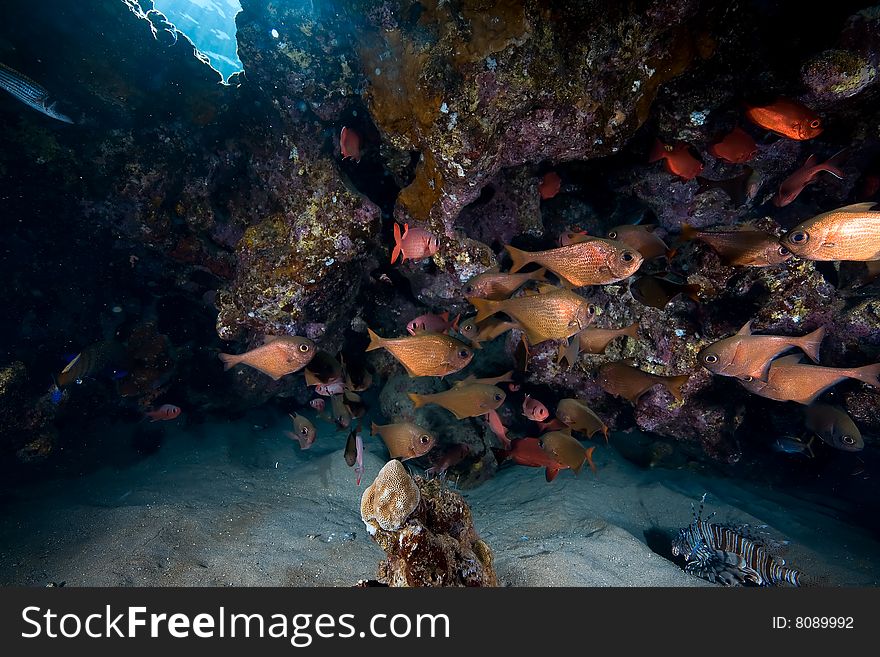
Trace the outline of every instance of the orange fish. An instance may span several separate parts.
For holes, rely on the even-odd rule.
[[[408,422],[381,425],[371,424],[371,435],[379,435],[388,448],[391,458],[399,458],[401,461],[422,456],[432,449],[436,441],[434,435],[429,431],[418,425]]]
[[[542,268],[532,272],[519,274],[505,273],[498,271],[498,267],[493,268],[470,279],[463,287],[464,296],[498,300],[507,299],[523,285],[529,281],[545,281],[546,269]]]
[[[574,338],[570,340],[568,345],[560,345],[557,362],[561,363],[564,359],[569,367],[576,363],[578,355],[581,351],[593,354],[603,353],[610,342],[619,336],[626,336],[634,340],[638,340],[638,321],[619,329],[603,329],[589,327],[578,333]]]
[[[151,422],[172,420],[178,417],[181,413],[181,409],[174,405],[168,404],[164,404],[157,409],[151,410],[144,413],[145,417],[150,418]]]
[[[480,343],[486,341],[490,341],[509,330],[518,328],[517,324],[513,322],[505,321],[495,317],[490,317],[477,323],[475,318],[470,318],[461,323],[459,327],[459,332],[465,337],[469,339],[475,348],[481,349]]]
[[[659,160],[665,160],[665,166],[668,171],[686,180],[691,180],[701,173],[704,165],[692,155],[688,144],[678,143],[673,146],[663,144],[658,138],[649,156],[649,162],[655,162]]]
[[[493,385],[477,383],[469,383],[461,385],[457,385],[450,389],[439,393],[427,394],[407,393],[416,409],[429,404],[436,404],[453,413],[458,420],[472,417],[476,417],[493,411],[503,404],[506,397],[504,391]]]
[[[507,429],[503,424],[499,415],[496,410],[491,410],[486,415],[490,429],[502,443],[505,449],[511,449],[511,441],[507,435]]]
[[[574,335],[591,323],[597,311],[595,306],[586,299],[568,290],[547,286],[539,293],[500,301],[472,298],[467,300],[479,310],[475,320],[479,322],[498,312],[503,312],[511,316],[519,325],[532,345],[551,339],[562,340]]]
[[[570,466],[563,463],[542,448],[540,438],[523,438],[513,441],[510,449],[502,450],[494,450],[496,457],[500,463],[509,458],[518,464],[530,467],[544,467],[546,482],[552,482],[561,470],[566,469]]]
[[[289,438],[298,442],[301,450],[309,449],[315,441],[316,437],[316,430],[314,426],[308,419],[301,415],[294,413],[288,414],[293,421],[294,431],[285,431],[285,435]]]
[[[767,335],[753,335],[751,331],[751,320],[736,334],[706,346],[698,354],[698,360],[707,369],[717,375],[739,378],[752,378],[765,380],[771,362],[775,357],[792,348],[800,348],[815,362],[819,362],[819,350],[825,335],[825,328],[821,327],[805,336],[795,337]]]
[[[876,388],[880,388],[880,364],[851,368],[834,368],[800,363],[801,356],[796,354],[778,359],[771,363],[766,382],[759,379],[741,379],[740,383],[749,391],[760,396],[778,401],[793,401],[809,406],[824,392],[833,386],[848,378],[856,379]]]
[[[790,99],[781,98],[769,105],[756,107],[747,107],[746,116],[755,124],[783,136],[796,140],[806,140],[818,136],[823,130],[821,120],[815,112],[798,102]]]
[[[648,225],[622,225],[611,229],[606,236],[612,240],[618,240],[637,250],[643,256],[644,260],[650,260],[660,257],[673,255],[664,241],[653,232],[656,226]]]
[[[605,363],[599,370],[597,381],[606,392],[627,399],[634,404],[647,392],[656,385],[660,384],[667,388],[676,401],[683,401],[682,390],[688,379],[688,375],[672,376],[660,376],[648,373],[622,362]]]
[[[595,473],[596,468],[592,460],[592,456],[595,446],[586,449],[567,431],[553,431],[542,436],[540,440],[541,448],[553,458],[574,471],[576,476],[586,462]]]
[[[504,245],[513,260],[511,272],[516,272],[528,263],[534,262],[548,269],[571,285],[577,287],[611,284],[629,277],[638,270],[644,259],[639,252],[621,241],[595,238],[590,240],[552,249],[535,252],[527,252],[508,245]]]
[[[744,163],[754,158],[758,151],[757,146],[753,138],[740,127],[738,125],[720,141],[710,146],[709,150],[712,155],[731,163],[740,164]]]
[[[707,244],[720,255],[725,264],[735,266],[762,267],[775,266],[790,259],[792,254],[789,248],[780,245],[778,238],[771,233],[743,226],[728,228],[721,228],[709,231],[696,229],[685,223],[682,227],[681,239],[685,241],[696,240]]]
[[[545,200],[552,198],[559,193],[561,186],[561,178],[556,172],[550,171],[543,176],[538,186],[540,197]]]
[[[798,257],[816,261],[872,261],[880,259],[880,211],[870,211],[875,202],[864,202],[843,207],[817,215],[794,228],[779,242]]]
[[[297,336],[269,336],[263,345],[242,354],[236,355],[223,353],[217,354],[227,370],[238,364],[245,364],[266,374],[275,380],[279,379],[283,376],[300,370],[311,361],[317,351],[314,342],[306,338]]]
[[[773,198],[774,206],[782,207],[794,201],[805,187],[815,182],[819,172],[828,172],[839,179],[843,179],[845,174],[834,162],[842,153],[838,153],[822,164],[817,164],[817,159],[815,155],[811,155],[803,165],[782,182],[777,193]]]
[[[399,224],[395,223],[393,229],[395,242],[391,257],[392,265],[400,255],[401,263],[407,260],[418,260],[433,256],[439,248],[439,240],[432,232],[416,227],[410,228],[408,224],[404,224],[404,230],[402,235]]]
[[[511,370],[499,376],[494,377],[476,378],[473,374],[453,384],[455,386],[461,386],[471,384],[483,384],[493,386],[495,386],[499,383],[513,381],[513,371]]]
[[[601,432],[604,436],[607,444],[608,440],[608,426],[586,405],[576,399],[566,398],[557,403],[556,418],[572,430],[585,434],[589,439],[596,433]]]
[[[370,342],[366,351],[385,348],[403,365],[410,377],[427,376],[443,376],[459,371],[469,364],[473,357],[473,351],[462,342],[446,334],[430,333],[420,333],[416,335],[397,338],[382,338],[368,328]]]
[[[344,160],[350,158],[359,163],[361,156],[360,150],[361,140],[359,134],[352,129],[343,126],[340,136],[340,150]]]

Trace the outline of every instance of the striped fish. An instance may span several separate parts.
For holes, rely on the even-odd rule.
[[[734,586],[750,585],[765,586],[776,586],[782,584],[800,586],[802,574],[793,568],[786,567],[784,559],[777,559],[772,553],[779,549],[778,545],[750,534],[747,527],[713,523],[709,522],[714,513],[706,520],[702,519],[705,495],[691,525],[681,530],[672,545],[673,556],[685,556],[685,572],[709,581]]]
[[[32,108],[54,119],[67,123],[75,123],[72,119],[56,110],[56,103],[48,104],[49,92],[39,84],[4,64],[0,63],[0,86],[20,101]]]

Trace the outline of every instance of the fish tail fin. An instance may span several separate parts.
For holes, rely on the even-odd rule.
[[[591,446],[585,450],[586,461],[593,472],[596,473],[597,469],[592,459],[592,455],[594,450],[595,450],[595,446]]]
[[[370,340],[369,344],[365,351],[369,351],[381,348],[384,346],[384,338],[380,337],[373,331],[368,327],[367,329]]]
[[[797,346],[802,349],[807,356],[814,362],[818,363],[820,347],[826,333],[826,329],[823,325],[811,333],[801,338],[798,342]]]
[[[623,330],[622,335],[630,338],[634,340],[639,340],[639,332],[638,334],[639,324],[637,320]]]
[[[478,310],[475,322],[480,322],[498,311],[499,302],[486,299],[476,298],[469,298],[468,301]]]
[[[609,442],[609,429],[607,425],[603,423],[602,430],[604,438],[606,442],[606,446]]]
[[[649,154],[648,162],[651,163],[658,161],[665,158],[667,153],[665,146],[659,139],[655,139],[654,145],[653,145]]]
[[[685,242],[693,240],[697,238],[699,231],[692,226],[688,223],[683,223],[681,229],[680,240]]]
[[[224,366],[224,370],[228,370],[242,361],[240,355],[229,354],[225,353],[218,353],[218,358],[223,362]]]
[[[560,344],[558,357],[557,358],[557,363],[561,363],[564,359],[566,362],[567,368],[571,368],[577,361],[579,352],[580,342],[579,336],[577,334],[569,338],[567,345],[566,343]]]
[[[424,399],[424,396],[416,393],[407,393],[409,398],[413,403],[414,408],[419,408],[425,405],[426,403]]]
[[[553,481],[559,473],[560,469],[558,466],[547,466],[545,473],[545,478],[548,483]]]
[[[392,265],[402,253],[402,237],[400,228],[399,224],[395,222],[393,227],[394,245],[391,256],[391,261]]]
[[[665,386],[677,401],[682,401],[683,399],[682,389],[689,379],[689,375],[680,375],[666,378],[664,382]]]
[[[520,270],[524,266],[532,261],[530,258],[531,254],[527,252],[509,245],[504,245],[504,247],[508,252],[513,262],[510,272],[514,273]]]
[[[491,448],[494,456],[498,464],[503,463],[509,456],[511,450],[500,448]]]
[[[880,388],[880,364],[873,365],[869,365],[852,369],[850,372],[849,376],[877,388]]]
[[[530,279],[536,281],[547,281],[546,277],[547,269],[544,267],[542,267],[537,270],[530,273]]]

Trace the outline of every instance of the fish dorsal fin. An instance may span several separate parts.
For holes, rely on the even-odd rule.
[[[869,211],[878,203],[874,201],[869,201],[848,205],[837,209],[836,212],[858,212]]]
[[[751,325],[752,327],[753,320],[749,320],[737,333],[737,335],[747,336],[752,335]]]
[[[278,340],[282,337],[281,336],[273,335],[267,335],[263,337],[262,342],[265,345]]]
[[[786,366],[795,365],[800,363],[802,359],[802,354],[791,354],[793,355],[784,356],[780,358],[774,359],[770,364],[771,368],[775,366]]]

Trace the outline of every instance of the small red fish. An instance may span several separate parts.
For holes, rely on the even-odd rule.
[[[340,136],[340,150],[344,160],[350,158],[359,163],[361,156],[360,152],[361,140],[359,134],[352,129],[343,126]]]
[[[490,429],[502,443],[505,449],[511,449],[511,442],[507,434],[507,429],[503,424],[499,415],[496,410],[491,410],[486,415]]]
[[[737,126],[720,141],[710,146],[709,150],[712,155],[731,163],[739,164],[747,162],[755,157],[758,151],[757,146],[753,138],[741,128]]]
[[[521,389],[521,385],[516,383],[509,383],[508,385],[508,389],[512,392],[516,392],[520,390]]]
[[[310,406],[319,412],[319,413],[324,411],[326,407],[326,403],[324,399],[318,398],[310,400]]]
[[[181,413],[181,409],[175,405],[165,404],[156,409],[146,411],[144,415],[149,418],[153,422],[163,420],[172,420],[178,417]]]
[[[524,399],[523,404],[523,415],[532,420],[537,422],[541,422],[545,420],[549,417],[549,412],[546,406],[538,400],[532,398],[527,394]]]
[[[543,449],[539,438],[524,438],[513,441],[511,450],[494,450],[496,457],[500,463],[509,458],[518,464],[530,467],[546,467],[545,476],[547,482],[552,482],[560,471],[569,467],[559,461]]]
[[[797,101],[780,98],[770,105],[758,107],[748,107],[746,111],[747,118],[759,126],[772,131],[780,135],[796,140],[806,140],[818,136],[823,130],[821,120],[815,112]]]
[[[408,224],[404,224],[404,230],[402,235],[399,224],[394,223],[394,245],[391,258],[392,265],[401,255],[401,262],[408,260],[416,260],[431,257],[436,253],[439,247],[439,239],[429,231],[416,227],[411,229]]]
[[[460,315],[457,315],[451,323],[449,320],[449,313],[448,311],[438,315],[430,313],[422,315],[409,322],[405,329],[412,335],[425,332],[444,333],[451,329],[457,331]]]
[[[783,207],[795,200],[805,187],[815,182],[819,174],[824,171],[840,179],[844,179],[844,173],[836,164],[835,160],[840,156],[842,152],[833,156],[823,163],[817,165],[817,159],[815,155],[811,155],[807,160],[804,165],[794,172],[783,181],[777,193],[773,198],[773,204],[778,207]]]
[[[561,186],[561,178],[556,172],[550,171],[543,176],[538,186],[538,189],[541,199],[546,200],[554,197],[559,193]]]
[[[665,166],[668,171],[686,180],[691,180],[701,173],[704,165],[691,154],[689,145],[684,143],[678,143],[674,145],[665,145],[657,138],[649,156],[649,162],[655,162],[659,160],[665,160]]]
[[[341,380],[337,380],[327,383],[320,383],[315,386],[316,393],[323,396],[331,396],[341,394],[344,392],[344,382]]]
[[[591,238],[588,232],[581,229],[574,229],[570,227],[567,231],[562,233],[559,238],[559,246],[565,246],[585,241]]]

